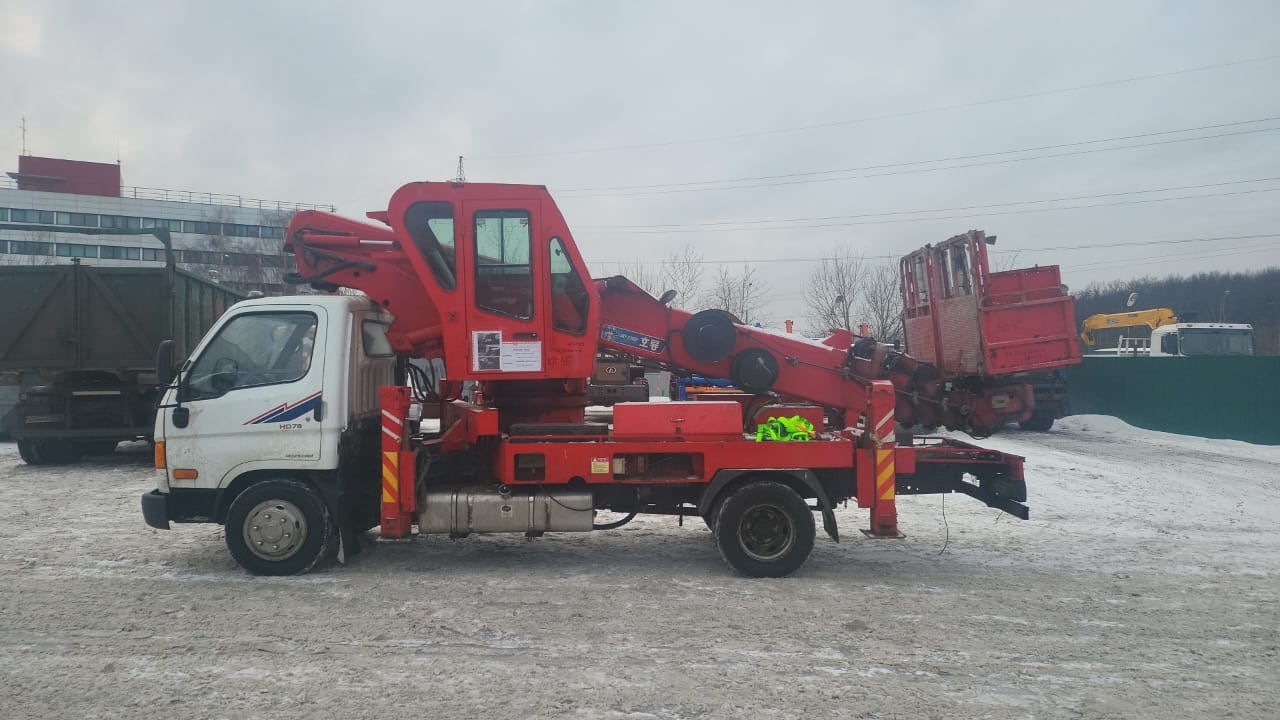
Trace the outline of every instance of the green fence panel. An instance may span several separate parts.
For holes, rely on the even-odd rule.
[[[1211,438],[1226,438],[1271,445],[1280,444],[1280,357],[1086,357],[1081,364],[1068,369],[1069,397],[1072,413],[1112,415],[1134,426],[1153,430]]]

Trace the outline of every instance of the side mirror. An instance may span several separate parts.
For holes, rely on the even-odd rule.
[[[175,360],[175,341],[168,339],[161,342],[157,350],[156,359],[156,373],[159,385],[165,387],[170,386],[176,377]]]
[[[658,301],[661,306],[666,306],[676,298],[678,292],[672,289],[667,289],[661,296]]]
[[[232,358],[220,358],[215,364],[209,382],[212,389],[219,393],[224,393],[234,387],[238,376],[238,363]]]

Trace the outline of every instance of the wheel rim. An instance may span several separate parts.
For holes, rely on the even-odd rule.
[[[303,513],[300,508],[288,501],[275,499],[259,503],[247,515],[243,528],[243,536],[248,549],[259,558],[270,561],[282,561],[297,553],[307,538],[307,524]]]
[[[754,560],[763,561],[773,561],[786,554],[795,543],[795,529],[791,518],[782,508],[771,505],[758,505],[746,510],[739,524],[738,535],[740,544],[746,554]]]

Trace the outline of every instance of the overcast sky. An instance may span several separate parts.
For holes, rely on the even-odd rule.
[[[620,261],[655,261],[690,242],[709,260],[753,261],[772,290],[771,317],[802,319],[802,282],[813,264],[777,260],[826,256],[842,244],[868,256],[898,255],[975,227],[998,235],[998,263],[1061,264],[1067,284],[1205,270],[1241,270],[1280,264],[1280,237],[1086,249],[1051,248],[1280,233],[1280,2],[932,2],[830,3],[453,2],[0,2],[1,166],[15,170],[24,115],[30,154],[109,162],[121,157],[126,184],[333,204],[347,215],[383,208],[394,189],[406,181],[449,179],[464,154],[468,180],[543,183],[552,189],[596,275]],[[673,184],[762,177],[771,179],[722,184]],[[970,207],[931,214],[888,213]],[[751,221],[807,219],[771,225]]]

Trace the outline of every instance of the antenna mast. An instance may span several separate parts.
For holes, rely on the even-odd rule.
[[[22,150],[21,154],[24,156],[28,155],[26,140],[27,130],[25,120],[25,115],[21,119],[21,125],[20,125],[22,141]]]
[[[465,182],[464,161],[464,157],[459,154],[456,175],[454,182],[461,183]]]

